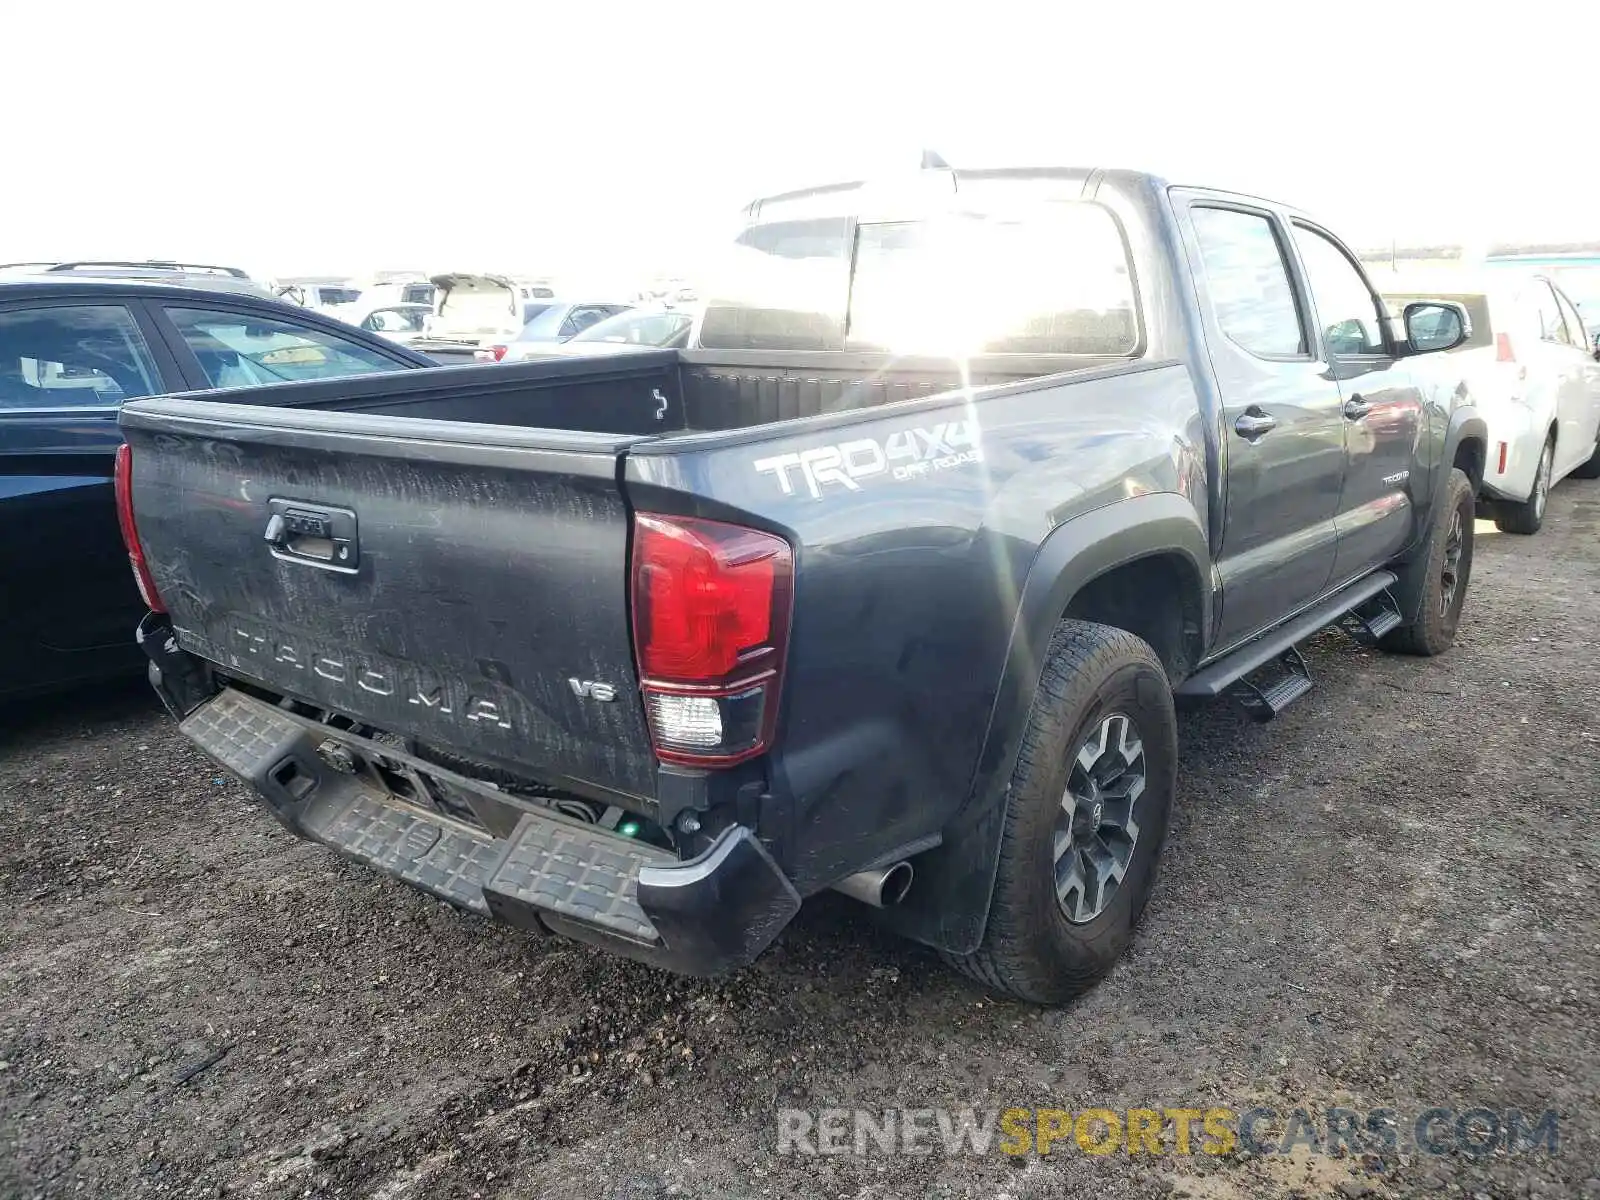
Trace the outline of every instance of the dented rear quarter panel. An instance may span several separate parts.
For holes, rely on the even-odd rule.
[[[690,435],[634,446],[625,460],[625,489],[634,508],[759,524],[790,539],[797,553],[794,619],[772,781],[775,809],[790,825],[780,858],[804,893],[943,828],[969,796],[1031,567],[1045,539],[1084,515],[1148,493],[1182,495],[1201,530],[1208,522],[1206,441],[1199,400],[1187,366],[1170,360],[1083,371],[973,392],[957,392],[839,416],[763,426],[747,435]]]

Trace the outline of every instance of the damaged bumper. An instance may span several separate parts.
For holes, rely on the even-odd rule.
[[[256,790],[288,829],[458,905],[525,929],[556,932],[668,970],[709,976],[745,965],[761,954],[799,909],[800,896],[760,841],[743,825],[730,825],[704,852],[684,862],[666,850],[531,804],[388,747],[297,716],[240,691],[227,688],[183,717],[181,729],[197,746]],[[465,800],[459,820],[430,804],[430,780]]]

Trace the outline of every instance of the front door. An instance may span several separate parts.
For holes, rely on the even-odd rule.
[[[1344,468],[1344,427],[1339,390],[1308,332],[1307,313],[1293,284],[1284,225],[1275,213],[1200,194],[1181,193],[1186,248],[1196,283],[1209,354],[1224,413],[1225,521],[1217,563],[1222,585],[1217,645],[1228,648],[1314,600],[1324,591],[1332,572],[1337,538],[1334,522]]]
[[[1345,466],[1337,517],[1338,547],[1331,581],[1336,584],[1361,576],[1392,559],[1410,544],[1415,535],[1417,489],[1426,488],[1431,462],[1418,460],[1422,422],[1422,395],[1409,366],[1397,355],[1382,303],[1349,253],[1327,233],[1307,223],[1295,221],[1293,236],[1316,311],[1319,337],[1340,393],[1340,408],[1345,426]]]
[[[0,624],[7,632],[7,663],[0,671],[0,695],[67,684],[133,669],[142,661],[132,633],[143,611],[121,542],[111,485],[115,449],[121,440],[116,417],[121,401],[164,391],[159,366],[133,310],[128,305],[66,297],[0,306],[0,581]]]

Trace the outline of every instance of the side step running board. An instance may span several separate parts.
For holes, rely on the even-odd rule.
[[[1313,684],[1307,664],[1297,647],[1291,646],[1277,658],[1284,672],[1276,682],[1269,684],[1259,684],[1247,678],[1238,680],[1228,688],[1227,694],[1238,701],[1252,717],[1261,722],[1269,721],[1311,690]]]
[[[1397,602],[1389,590],[1385,590],[1342,616],[1339,621],[1340,627],[1353,638],[1364,645],[1372,646],[1377,644],[1382,638],[1404,622]]]
[[[1373,640],[1400,624],[1400,615],[1388,590],[1398,581],[1392,572],[1380,571],[1347,585],[1281,626],[1229,652],[1192,675],[1175,690],[1177,695],[1211,699],[1229,692],[1247,676],[1278,659],[1290,676],[1265,689],[1246,684],[1244,696],[1254,695],[1261,701],[1251,712],[1267,720],[1310,689],[1311,682],[1303,660],[1295,649],[1299,642],[1357,610],[1374,614],[1359,618],[1362,628],[1375,631]],[[1386,599],[1381,612],[1368,604],[1381,596]],[[1277,705],[1266,704],[1267,695],[1274,695]]]

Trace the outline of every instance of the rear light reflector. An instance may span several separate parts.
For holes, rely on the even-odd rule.
[[[1506,470],[1508,446],[1506,442],[1500,441],[1498,444],[1498,461],[1497,474],[1503,475]]]
[[[114,464],[114,494],[120,530],[138,590],[146,606],[153,612],[163,613],[167,611],[158,593],[137,533],[132,502],[132,454],[130,445],[124,443],[117,448]]]
[[[776,721],[789,629],[793,575],[792,551],[785,540],[769,533],[716,521],[641,514],[635,516],[632,577],[635,646],[648,720],[657,755],[663,760],[702,765],[729,765],[763,752],[770,743]]]

